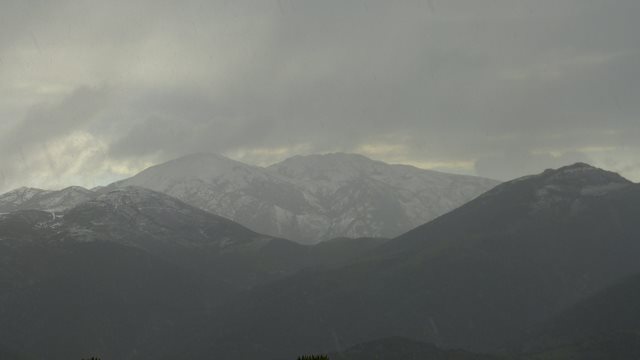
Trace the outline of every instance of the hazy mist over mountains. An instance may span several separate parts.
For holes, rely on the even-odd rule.
[[[639,0],[258,0],[109,0],[0,0],[0,360],[640,360],[640,45]]]
[[[1,343],[7,352],[51,359],[80,358],[89,352],[109,358],[156,359],[215,357],[241,359],[294,358],[299,354],[319,352],[355,359],[374,353],[389,359],[399,356],[448,356],[461,359],[532,358],[570,353],[577,358],[593,352],[605,358],[614,353],[630,359],[637,354],[640,323],[635,313],[636,276],[640,273],[640,229],[636,218],[640,210],[639,186],[615,173],[579,163],[500,184],[447,213],[390,240],[378,238],[340,238],[310,246],[253,231],[237,223],[157,191],[122,182],[92,191],[75,188],[52,191],[20,189],[2,196],[4,213],[0,217]],[[296,182],[282,180],[299,170],[291,162],[314,167],[300,170],[325,190],[338,178],[348,180],[373,166],[377,171],[363,173],[389,181],[414,181],[469,185],[492,183],[486,180],[435,173],[399,166],[400,174],[417,173],[416,177],[393,178],[395,167],[354,155],[341,154],[294,158],[268,169],[252,167],[217,156],[198,154],[152,168],[139,179],[184,188],[186,178],[201,186],[203,179],[225,179],[214,183],[219,188],[248,189],[247,183],[287,186],[282,194],[293,194]],[[22,209],[35,203],[43,209]],[[346,168],[334,166],[347,161]]]
[[[368,237],[391,238],[454,209],[496,185],[497,181],[474,177],[448,174],[402,165],[390,165],[355,154],[337,154],[298,156],[264,168],[244,164],[218,155],[201,153],[187,156],[149,168],[132,177],[92,191],[78,187],[71,187],[56,191],[20,188],[0,196],[0,212],[31,209],[50,211],[66,210],[109,189],[130,186],[144,187],[173,196],[191,205],[231,219],[255,231],[304,243],[311,243],[341,237]]]
[[[435,172],[402,165],[390,165],[353,154],[335,154],[295,157],[265,168],[250,166],[215,155],[199,154],[181,158],[150,168],[131,178],[115,183],[115,187],[135,185],[148,188],[174,196],[190,204],[236,221],[256,231],[305,243],[313,243],[338,237],[393,237],[447,212],[484,192],[499,183],[492,180]]]

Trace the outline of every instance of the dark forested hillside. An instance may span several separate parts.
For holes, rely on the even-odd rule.
[[[260,353],[273,357],[312,351],[327,351],[373,339],[396,335],[425,340],[440,346],[489,351],[505,351],[530,328],[551,318],[565,308],[589,296],[621,278],[640,270],[640,228],[634,215],[640,212],[640,187],[619,176],[581,163],[504,184],[459,209],[383,245],[361,262],[339,269],[301,273],[253,293],[248,297],[225,306],[223,312],[214,314],[210,324],[225,324],[223,329],[212,325],[199,344],[207,351],[239,359],[256,357]],[[244,346],[236,346],[241,338]]]
[[[590,317],[565,314],[566,309],[585,301],[614,283],[640,271],[640,226],[635,218],[640,211],[640,187],[617,175],[581,163],[508,182],[454,211],[394,239],[343,239],[310,246],[258,234],[226,219],[207,213],[166,195],[139,188],[124,188],[105,192],[60,214],[29,210],[0,214],[0,335],[16,351],[61,360],[90,353],[123,359],[192,359],[210,356],[239,360],[293,358],[304,353],[336,353],[378,339],[406,337],[434,345],[398,345],[398,341],[386,341],[352,349],[412,349],[419,353],[474,355],[446,349],[513,354],[522,349],[559,351],[567,346],[614,349],[616,344],[633,344],[633,337],[613,337],[588,329],[601,329],[604,320],[613,333],[635,332],[634,310],[622,300],[633,298],[633,292],[614,296]],[[567,343],[535,342],[544,338],[534,331],[560,317],[573,320],[557,320],[559,325],[543,331]]]

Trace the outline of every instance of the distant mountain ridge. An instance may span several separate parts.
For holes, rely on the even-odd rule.
[[[217,155],[201,153],[187,156],[151,167],[130,178],[114,183],[110,187],[140,186],[171,195],[192,205],[233,220],[257,232],[289,239],[303,243],[313,243],[339,237],[377,237],[390,238],[437,217],[463,204],[497,185],[498,181],[468,176],[448,174],[402,165],[391,165],[359,155],[341,153],[321,155],[297,156],[265,168],[249,165]]]
[[[143,187],[175,197],[193,206],[233,220],[257,232],[306,244],[337,238],[391,238],[452,210],[497,185],[497,181],[469,176],[448,174],[402,165],[392,165],[372,160],[360,155],[339,153],[323,155],[296,156],[265,168],[249,165],[216,154],[198,153],[169,161],[149,168],[130,178],[91,190],[75,186],[56,191],[22,187],[0,195],[0,214],[20,210],[65,211],[83,202],[91,200],[112,189],[130,186]]]
[[[159,192],[136,186],[105,187],[89,194],[93,197],[62,212],[23,209],[0,214],[0,348],[48,359],[82,358],[83,354],[94,353],[106,358],[133,359],[196,359],[206,357],[241,360],[294,358],[304,353],[338,353],[347,358],[398,358],[487,359],[495,357],[468,352],[516,354],[509,349],[525,349],[524,359],[581,359],[597,350],[605,358],[636,358],[640,351],[637,303],[640,286],[637,276],[621,283],[621,279],[640,273],[640,223],[640,186],[614,173],[580,163],[506,182],[450,212],[393,239],[339,239],[310,246],[263,234]],[[302,170],[307,176],[320,178],[317,191],[368,172],[352,162],[335,174],[323,168]],[[22,189],[7,197],[15,207],[34,198],[42,191]],[[565,342],[548,350],[545,337]],[[378,170],[371,181],[386,177],[384,170]],[[238,168],[244,180],[253,169]],[[54,199],[73,199],[60,192]],[[536,345],[534,355],[525,350]],[[238,165],[230,160],[227,164],[232,169]],[[614,357],[619,353],[636,357]]]
[[[58,212],[66,210],[83,202],[94,198],[98,194],[90,190],[77,186],[73,186],[55,191],[24,187],[19,188],[0,195],[0,213],[5,213],[20,210],[37,210]]]
[[[140,187],[106,189],[94,197],[61,213],[36,210],[17,210],[0,216],[0,355],[13,353],[38,354],[34,358],[59,359],[80,359],[87,354],[99,354],[105,358],[124,359],[156,359],[171,342],[184,335],[178,334],[184,326],[200,319],[215,308],[254,287],[261,286],[309,268],[334,268],[350,262],[365,251],[382,243],[384,239],[346,239],[309,246],[256,233],[230,220],[191,206],[171,196]],[[11,351],[3,349],[4,343],[10,345]]]
[[[349,266],[329,271],[299,274],[262,289],[241,301],[228,304],[209,323],[224,323],[230,331],[224,334],[214,327],[205,336],[209,341],[203,350],[239,359],[251,359],[268,347],[273,351],[271,358],[287,355],[277,349],[291,349],[298,352],[335,348],[337,339],[345,346],[391,336],[402,336],[432,343],[440,347],[486,352],[503,350],[519,338],[521,334],[559,314],[564,309],[590,296],[622,278],[640,272],[640,225],[636,219],[640,209],[640,186],[616,174],[584,164],[575,164],[505,183],[449,213],[376,247],[360,261]],[[254,325],[248,330],[238,318],[253,320]],[[232,346],[234,339],[243,339],[244,347]],[[299,323],[317,324],[301,331]]]
[[[0,215],[0,239],[7,243],[20,245],[23,241],[54,244],[60,241],[91,242],[112,242],[135,247],[150,251],[163,247],[211,248],[221,251],[253,244],[255,249],[274,239],[268,236],[258,234],[230,220],[191,206],[167,195],[144,188],[134,187],[126,187],[106,191],[102,194],[92,193],[92,198],[72,207],[60,214],[37,210],[19,210],[6,214]]]

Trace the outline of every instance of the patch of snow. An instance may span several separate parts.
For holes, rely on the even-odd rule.
[[[141,186],[173,196],[191,205],[234,220],[257,232],[307,243],[312,243],[336,237],[393,236],[420,225],[461,205],[496,185],[496,181],[466,176],[446,174],[403,165],[391,165],[369,159],[360,155],[340,154],[297,156],[266,168],[247,165],[216,155],[198,154],[185,157],[152,167],[129,179],[114,184],[110,187]],[[380,223],[377,213],[393,215],[399,225],[390,227]]]

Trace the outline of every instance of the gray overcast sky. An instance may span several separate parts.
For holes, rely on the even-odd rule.
[[[218,152],[249,163],[268,164],[292,155],[336,151],[357,152],[377,159],[448,171],[505,179],[582,160],[616,171],[633,180],[640,181],[640,0],[408,0],[404,1],[344,0],[174,1],[0,0],[0,191],[23,185],[55,188],[73,184],[93,186],[131,175],[148,165],[193,152]]]

